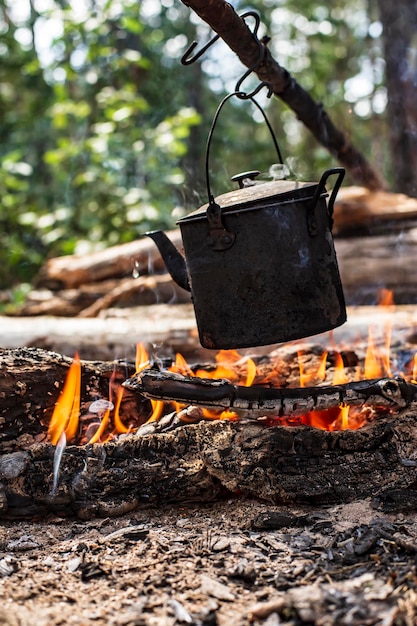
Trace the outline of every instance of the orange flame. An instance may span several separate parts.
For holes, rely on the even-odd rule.
[[[138,343],[136,346],[136,357],[135,361],[136,371],[135,373],[137,374],[143,370],[150,366],[150,362],[148,353],[142,343]],[[159,420],[162,414],[164,406],[164,402],[159,400],[150,400],[152,408],[152,413],[150,417],[147,421],[147,423]],[[188,364],[186,362],[183,358],[183,365],[189,370]],[[185,372],[180,372],[183,373],[185,376]]]
[[[328,353],[324,351],[320,358],[318,366],[310,371],[306,372],[302,358],[303,354],[300,350],[297,354],[298,354],[299,375],[300,383],[300,387],[305,387],[315,383],[324,381],[326,376],[326,366]]]
[[[130,431],[129,427],[125,426],[120,417],[120,407],[124,392],[124,388],[119,386],[117,393],[116,401],[114,411],[113,422],[114,424],[115,434],[120,433],[126,433]]]
[[[72,441],[77,433],[80,408],[81,384],[81,369],[80,360],[77,352],[70,367],[61,393],[55,406],[48,428],[48,435],[53,445],[57,444],[64,432],[67,442]]]
[[[348,382],[349,378],[346,374],[342,356],[338,351],[335,356],[335,361],[333,379],[332,384],[335,385],[344,384]]]

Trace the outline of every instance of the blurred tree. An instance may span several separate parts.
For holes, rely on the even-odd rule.
[[[387,0],[378,0],[379,15],[383,28],[382,36],[386,69],[386,82],[388,97],[387,112],[389,120],[390,150],[393,157],[393,169],[395,186],[396,190],[417,197],[417,44],[417,5],[415,0],[398,0],[394,2]]]
[[[176,190],[185,181],[180,162],[188,153],[187,142],[192,128],[201,122],[199,116],[183,96],[193,78],[186,74],[180,87],[175,71],[189,22],[180,11],[158,4],[155,12],[151,3],[143,3],[140,11],[136,2],[126,0],[123,4],[90,2],[83,8],[65,0],[50,1],[48,10],[37,11],[37,1],[16,3],[0,0],[0,56],[0,110],[3,120],[0,151],[0,175],[2,242],[0,250],[0,286],[5,287],[31,278],[47,254],[57,255],[130,240],[152,227],[172,225],[171,213],[178,201]]]

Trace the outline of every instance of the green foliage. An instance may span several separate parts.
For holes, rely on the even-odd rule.
[[[134,239],[149,229],[174,226],[174,217],[207,201],[204,173],[205,141],[217,104],[245,70],[220,41],[206,55],[203,62],[184,68],[179,60],[188,42],[210,34],[179,0],[126,0],[121,4],[108,0],[73,3],[69,0],[23,1],[0,0],[0,200],[0,289],[30,282],[47,256],[81,252]],[[254,0],[250,5],[258,10],[270,36],[273,54],[352,137],[366,155],[384,167],[386,159],[381,52],[374,19],[364,0],[321,2],[317,0]],[[215,194],[230,189],[229,177],[241,170],[259,169],[265,172],[276,158],[268,129],[249,103],[228,102],[218,122],[210,156],[210,179]],[[292,113],[276,100],[270,104],[261,96],[276,131],[283,153],[295,174],[317,180],[322,169],[332,164],[331,157],[305,132]],[[17,5],[28,8],[27,16],[14,9]],[[237,10],[248,8],[244,3],[234,2]],[[357,86],[367,86],[363,96]]]
[[[173,62],[164,49],[169,41],[178,34],[178,26],[165,20],[165,30],[158,32],[151,19],[145,20],[141,15],[136,2],[126,2],[117,14],[109,1],[99,9],[89,8],[84,16],[76,14],[70,2],[55,2],[48,13],[31,15],[22,23],[14,23],[13,7],[3,4],[0,8],[1,43],[0,53],[6,61],[0,71],[0,109],[3,114],[2,142],[0,150],[1,233],[0,266],[0,288],[30,280],[47,255],[54,256],[131,240],[151,228],[173,226],[171,214],[177,203],[176,188],[185,181],[180,162],[187,153],[187,143],[192,127],[200,123],[200,115],[178,97],[177,76],[172,71]],[[37,39],[21,44],[22,36],[35,33],[37,24],[43,37],[42,19],[58,24],[61,31],[45,50]]]

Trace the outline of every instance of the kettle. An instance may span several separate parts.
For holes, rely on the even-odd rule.
[[[215,124],[223,104],[234,94],[229,94],[218,107],[208,139],[206,154],[206,178],[209,202],[177,222],[181,233],[185,258],[162,231],[145,233],[153,239],[174,281],[191,292],[201,346],[211,349],[245,348],[295,340],[330,330],[346,322],[346,308],[331,231],[334,203],[345,173],[344,168],[332,168],[323,173],[318,183],[281,180],[260,183],[255,180],[259,172],[255,170],[235,175],[232,179],[239,184],[239,188],[214,198],[211,192],[209,178],[209,150]],[[329,176],[337,176],[329,199],[325,189]],[[282,163],[278,146],[269,123],[259,104],[251,98],[266,120]]]

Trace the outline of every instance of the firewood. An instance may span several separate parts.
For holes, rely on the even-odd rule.
[[[398,193],[392,193],[380,190],[372,191],[364,187],[352,186],[340,189],[335,203],[334,218],[334,232],[340,235],[344,232],[365,226],[372,227],[382,221],[389,222],[392,229],[392,221],[401,222],[405,220],[415,220],[417,216],[417,199]]]
[[[164,269],[164,264],[154,243],[148,238],[141,239],[84,255],[71,255],[49,259],[41,269],[36,281],[37,287],[45,287],[54,290],[75,288],[82,284],[93,283],[110,278],[132,276],[132,274],[143,275]],[[177,245],[181,246],[179,231],[174,231],[168,235]]]
[[[136,391],[149,398],[170,400],[182,403],[190,403],[212,408],[227,409],[243,413],[247,417],[272,414],[278,416],[298,416],[314,410],[322,411],[342,405],[359,406],[363,405],[396,410],[412,406],[417,409],[417,384],[407,383],[403,378],[386,378],[358,381],[339,385],[296,388],[286,388],[246,387],[232,384],[226,379],[211,379],[186,376],[166,371],[146,369],[124,382],[123,386]]]
[[[134,359],[136,343],[143,342],[146,348],[152,350],[155,345],[164,345],[165,354],[175,355],[176,351],[191,356],[195,359],[199,353],[210,353],[199,345],[193,308],[191,304],[155,304],[155,305],[116,309],[111,309],[99,318],[59,317],[48,315],[33,317],[0,316],[0,346],[7,348],[17,348],[25,346],[31,346],[62,353],[71,358],[77,350],[83,358],[92,360],[96,359],[110,361],[117,357],[129,356]]]
[[[254,422],[215,421],[181,426],[172,432],[142,436],[131,435],[109,443],[67,447],[63,454],[56,493],[52,493],[55,448],[48,444],[37,444],[26,450],[3,455],[0,459],[0,516],[11,517],[40,515],[52,512],[85,518],[95,516],[113,516],[161,502],[209,501],[226,494],[240,493],[271,502],[309,504],[315,506],[372,497],[374,505],[394,510],[412,510],[417,508],[416,477],[417,415],[408,410],[397,415],[378,419],[360,429],[332,432],[306,427],[280,427],[266,428]]]
[[[348,304],[376,303],[378,299],[378,290],[382,288],[393,290],[395,301],[399,303],[414,302],[417,296],[417,276],[415,270],[415,261],[417,253],[417,228],[403,231],[400,237],[398,233],[378,236],[357,237],[343,239],[338,237],[335,241],[335,245],[343,287]]]
[[[134,278],[128,278],[123,280],[113,289],[80,312],[78,317],[96,317],[102,311],[127,300],[133,302],[137,305],[144,304],[150,304],[154,301],[161,303],[165,302],[180,303],[191,302],[190,293],[179,287],[168,274],[160,276],[153,276]]]

